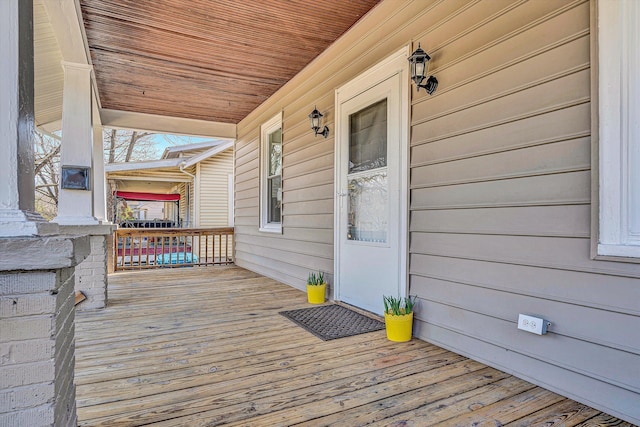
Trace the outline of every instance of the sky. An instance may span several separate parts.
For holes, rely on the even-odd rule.
[[[156,134],[151,137],[153,141],[156,148],[157,158],[159,158],[167,147],[172,146],[189,144],[213,140],[215,138],[209,137],[199,137],[179,135],[174,135]]]

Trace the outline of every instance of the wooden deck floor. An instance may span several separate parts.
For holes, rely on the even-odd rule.
[[[109,278],[109,309],[78,313],[76,325],[76,376],[79,422],[80,426],[213,426],[217,425],[284,426],[295,425],[326,426],[432,426],[575,426],[630,425],[598,411],[466,358],[418,340],[402,344],[387,342],[384,331],[324,342],[279,315],[280,310],[307,307],[304,293],[237,267],[210,267],[118,273]]]

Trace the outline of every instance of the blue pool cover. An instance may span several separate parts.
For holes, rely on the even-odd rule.
[[[189,264],[198,263],[198,256],[189,252],[170,253],[157,255],[156,260],[156,264],[166,265]]]

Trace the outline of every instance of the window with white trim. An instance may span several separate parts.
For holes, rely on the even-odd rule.
[[[640,20],[640,3],[636,0],[598,1],[598,20],[597,25],[598,47],[599,185],[599,230],[597,255],[640,258],[640,72],[640,32],[638,24]]]
[[[261,157],[260,180],[261,193],[260,202],[260,231],[280,233],[282,230],[282,117],[280,113],[262,125],[260,142],[261,146]]]

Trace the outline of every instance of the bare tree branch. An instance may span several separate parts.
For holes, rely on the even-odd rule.
[[[135,144],[137,140],[137,131],[133,131],[130,138],[125,159],[125,162],[129,162],[131,158]]]
[[[116,136],[117,130],[115,129],[111,129],[110,136],[110,147],[109,152],[108,163],[114,163],[115,161]]]
[[[35,132],[34,145],[34,165],[36,193],[36,208],[45,217],[50,219],[55,217],[58,203],[60,158],[61,144],[56,135],[45,135]],[[154,140],[148,137],[154,134],[147,132],[140,132],[112,129],[104,129],[103,138],[105,144],[104,157],[111,163],[126,160],[126,161],[145,160],[157,156]]]
[[[58,145],[55,149],[47,154],[39,163],[35,165],[35,173],[38,174],[43,167],[50,162],[56,157],[59,155],[60,149],[60,145]]]

